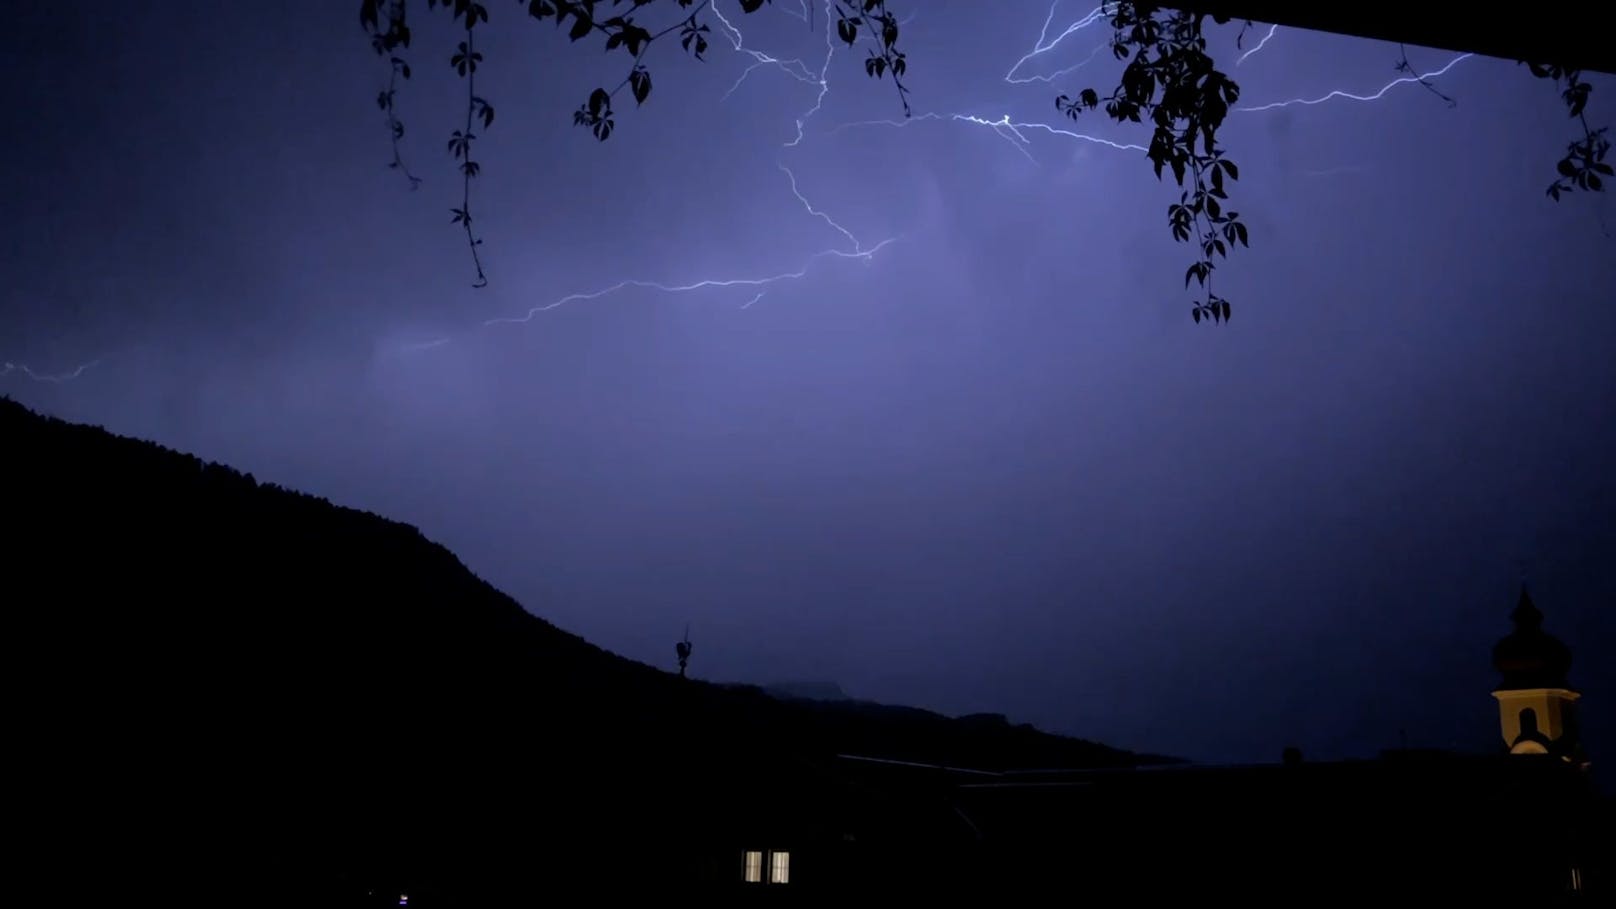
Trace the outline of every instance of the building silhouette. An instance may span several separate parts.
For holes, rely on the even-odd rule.
[[[816,838],[776,828],[753,838],[720,861],[737,889],[806,899],[850,894],[931,892],[996,899],[1030,899],[1061,892],[1147,903],[1230,895],[1248,903],[1334,903],[1345,899],[1446,904],[1459,900],[1526,905],[1579,904],[1611,889],[1611,810],[1594,785],[1575,733],[1576,692],[1569,686],[1570,649],[1542,630],[1543,617],[1524,588],[1511,618],[1516,628],[1495,647],[1502,746],[1490,755],[1398,748],[1371,760],[1310,762],[1291,747],[1276,764],[1245,766],[1176,765],[1109,769],[996,771],[842,754],[835,775],[863,816],[830,823]],[[773,862],[789,862],[788,873],[775,878]],[[880,832],[867,844],[860,824]]]
[[[10,526],[4,575],[18,695],[7,719],[13,890],[86,906],[146,897],[164,904],[416,907],[534,905],[574,891],[689,902],[708,895],[811,905],[876,898],[1006,905],[1061,899],[1156,903],[1230,897],[1246,903],[1412,902],[1546,905],[1562,900],[1611,899],[1612,816],[1578,738],[1569,649],[1548,635],[1539,609],[1523,594],[1494,653],[1499,731],[1493,754],[1463,755],[1398,748],[1374,760],[1319,762],[1293,750],[1265,766],[1196,766],[1041,732],[994,715],[958,717],[852,700],[833,689],[766,690],[687,679],[615,656],[528,613],[414,528],[298,493],[160,446],[38,416],[0,399],[0,433],[13,469],[0,476]]]
[[[1523,583],[1516,608],[1510,615],[1516,629],[1498,642],[1493,651],[1493,662],[1502,679],[1494,695],[1498,701],[1504,744],[1511,754],[1546,754],[1572,761],[1583,760],[1576,719],[1576,703],[1581,696],[1567,682],[1571,661],[1570,648],[1543,630],[1543,617]]]

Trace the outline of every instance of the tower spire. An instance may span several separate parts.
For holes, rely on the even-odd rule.
[[[1580,755],[1575,705],[1580,695],[1568,685],[1571,653],[1565,645],[1542,629],[1544,616],[1533,601],[1523,576],[1517,602],[1510,616],[1516,628],[1496,644],[1492,660],[1502,679],[1493,694],[1499,705],[1503,739],[1509,752],[1519,754],[1554,754],[1571,760]]]
[[[1527,585],[1523,580],[1519,593],[1517,603],[1510,617],[1519,630],[1535,630],[1541,626],[1543,618],[1541,611],[1536,607],[1530,595]]]

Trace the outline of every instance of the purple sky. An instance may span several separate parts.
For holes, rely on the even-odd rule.
[[[1230,189],[1253,237],[1216,275],[1235,308],[1229,327],[1194,326],[1181,284],[1190,248],[1171,241],[1164,211],[1178,190],[1156,183],[1140,153],[1052,133],[1034,123],[1128,144],[1146,139],[1100,117],[1062,122],[1052,100],[1061,91],[1110,87],[1119,71],[1106,54],[1054,81],[1107,39],[1101,29],[1077,31],[1010,73],[1039,42],[1045,3],[899,2],[916,112],[938,114],[904,126],[891,84],[865,78],[857,55],[838,48],[821,86],[755,60],[717,32],[706,64],[669,46],[651,54],[655,91],[603,145],[570,124],[570,111],[599,83],[618,80],[625,62],[496,3],[478,88],[498,109],[475,189],[490,286],[476,291],[462,235],[448,221],[460,185],[443,146],[463,115],[464,85],[446,64],[456,39],[444,16],[418,11],[404,153],[425,184],[411,193],[390,159],[376,98],[386,65],[369,51],[351,2],[28,4],[4,37],[0,391],[44,411],[176,447],[418,526],[530,610],[619,653],[668,667],[687,621],[696,646],[692,671],[725,680],[831,679],[862,697],[960,712],[1003,711],[1013,719],[1122,746],[1211,760],[1273,760],[1291,743],[1312,757],[1409,745],[1493,749],[1490,645],[1506,631],[1523,563],[1547,622],[1575,652],[1594,758],[1616,752],[1616,215],[1610,196],[1575,195],[1557,206],[1543,195],[1565,143],[1576,136],[1552,85],[1498,59],[1459,60],[1435,81],[1456,109],[1416,84],[1392,86],[1378,101],[1347,98],[1232,114],[1221,135],[1243,178]],[[1343,91],[1367,98],[1398,77],[1395,45],[1281,29],[1235,67],[1234,26],[1216,31],[1245,107]],[[717,8],[744,32],[745,47],[802,60],[817,78],[824,35],[794,16],[795,0],[743,17],[732,0]],[[802,272],[802,278],[671,292],[641,285],[543,308],[629,279],[677,286]],[[1616,121],[1616,78],[1592,76],[1595,125]],[[1456,55],[1410,48],[1421,72],[1445,68]],[[1058,4],[1048,38],[1093,5]]]

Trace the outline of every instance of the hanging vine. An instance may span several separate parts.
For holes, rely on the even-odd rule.
[[[1217,143],[1217,132],[1239,95],[1239,86],[1217,67],[1207,52],[1202,26],[1205,14],[1163,9],[1153,4],[1120,2],[1111,6],[1112,50],[1116,59],[1128,61],[1118,86],[1104,99],[1092,88],[1082,90],[1075,98],[1063,94],[1056,99],[1057,109],[1075,121],[1083,112],[1100,107],[1116,122],[1151,123],[1152,135],[1146,154],[1158,179],[1170,170],[1179,186],[1186,188],[1168,209],[1168,224],[1175,241],[1195,243],[1200,253],[1185,272],[1185,288],[1194,280],[1205,295],[1191,300],[1193,321],[1228,322],[1232,303],[1214,291],[1215,258],[1225,259],[1234,245],[1248,246],[1249,232],[1238,211],[1227,208],[1228,184],[1239,179],[1239,169]]]
[[[573,122],[604,142],[617,127],[612,100],[626,87],[639,106],[647,102],[654,84],[644,58],[660,38],[676,34],[684,51],[699,61],[704,58],[711,29],[698,18],[710,0],[673,0],[685,12],[681,18],[654,32],[635,21],[635,14],[658,0],[517,0],[530,18],[567,28],[567,36],[575,42],[595,34],[603,36],[606,51],[624,51],[632,57],[627,75],[613,88],[596,87],[573,113]],[[476,49],[475,30],[489,22],[488,6],[477,0],[426,0],[428,9],[446,9],[454,21],[463,23],[465,35],[449,62],[468,87],[465,126],[452,132],[447,147],[463,177],[461,205],[451,208],[452,223],[464,230],[476,274],[475,288],[488,283],[479,252],[483,242],[473,229],[471,182],[481,174],[481,164],[472,157],[478,121],[485,132],[494,120],[494,107],[476,92],[475,77],[484,56]],[[360,23],[370,36],[373,49],[389,60],[389,83],[377,98],[391,134],[394,167],[403,171],[413,188],[421,182],[405,166],[399,144],[405,130],[396,108],[398,81],[410,79],[411,70],[403,55],[410,45],[411,32],[406,19],[407,0],[360,0]],[[871,78],[891,76],[907,116],[909,114],[908,90],[903,81],[908,63],[898,45],[900,23],[887,9],[886,0],[835,0],[837,36],[852,47],[866,29],[877,39],[863,66]],[[743,12],[750,14],[762,8],[769,0],[736,0]],[[631,7],[625,14],[601,15],[602,7],[614,8]]]

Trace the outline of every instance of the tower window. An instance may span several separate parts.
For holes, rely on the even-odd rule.
[[[763,852],[759,851],[747,851],[744,855],[744,881],[750,883],[758,883],[762,881]]]
[[[772,852],[770,856],[771,861],[769,883],[782,884],[789,882],[789,872],[790,856],[789,852]]]

